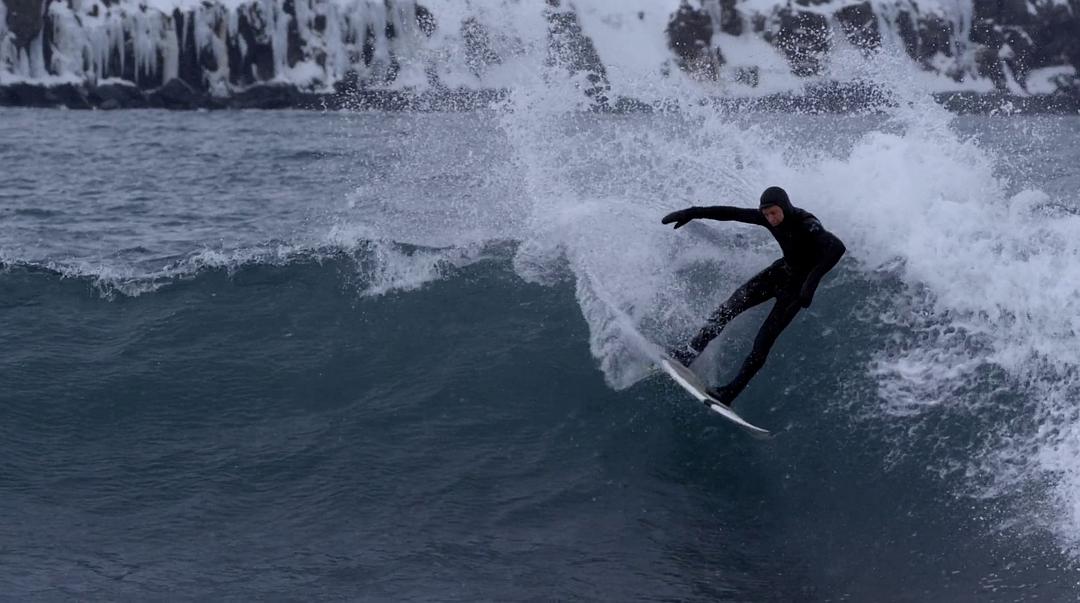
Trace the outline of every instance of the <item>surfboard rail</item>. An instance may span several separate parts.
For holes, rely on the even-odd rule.
[[[752,435],[759,438],[766,438],[772,434],[767,430],[752,424],[744,419],[733,410],[709,395],[706,391],[706,386],[693,372],[674,359],[664,356],[660,361],[660,368],[673,379],[681,387],[699,401],[705,404],[708,408]]]

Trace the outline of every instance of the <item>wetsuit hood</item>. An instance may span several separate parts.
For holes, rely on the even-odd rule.
[[[783,188],[776,186],[771,186],[762,193],[760,200],[759,209],[774,205],[779,207],[783,210],[785,217],[793,215],[793,207],[786,192]]]

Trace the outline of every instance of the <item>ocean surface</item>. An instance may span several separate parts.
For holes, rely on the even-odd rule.
[[[858,116],[730,115],[693,102],[654,114],[595,115],[538,92],[484,112],[459,114],[0,110],[0,600],[260,600],[1073,601],[1080,591],[1080,117],[954,117],[918,97],[884,114]],[[735,404],[748,419],[779,433],[770,441],[756,441],[702,408],[651,369],[657,347],[684,341],[733,289],[780,254],[767,232],[746,225],[696,222],[676,232],[658,222],[666,212],[693,204],[753,205],[762,188],[779,183],[847,243],[848,254],[778,342],[765,368]],[[767,305],[738,318],[695,367],[710,382],[724,383],[746,353]]]

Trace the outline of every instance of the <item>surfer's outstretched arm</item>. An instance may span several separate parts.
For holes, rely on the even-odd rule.
[[[763,226],[767,226],[767,222],[759,210],[729,206],[714,206],[702,207],[694,206],[667,214],[662,220],[662,224],[668,224],[674,222],[676,229],[695,219],[709,219],[721,221],[735,221]]]

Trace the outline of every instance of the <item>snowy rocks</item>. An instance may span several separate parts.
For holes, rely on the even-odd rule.
[[[43,0],[3,0],[7,6],[6,24],[8,29],[12,32],[15,46],[24,49],[28,48],[33,40],[41,33],[43,25]]]
[[[170,81],[179,80],[195,92],[225,97],[259,83],[288,83],[299,89],[328,91],[336,81],[351,71],[360,71],[365,81],[373,83],[395,83],[402,69],[402,57],[414,55],[421,39],[434,35],[438,28],[437,16],[414,0],[240,0],[228,3],[205,0],[201,2],[112,0],[0,0],[0,80],[80,80],[91,85],[98,80],[123,79],[146,91],[169,87],[159,95],[163,102],[189,104],[175,96],[187,94]]]
[[[461,24],[461,36],[465,44],[465,61],[472,73],[481,79],[491,66],[501,63],[501,58],[493,47],[488,29],[477,19],[471,17],[463,20]]]
[[[922,0],[653,0],[633,4],[603,0],[545,0],[466,3],[453,0],[171,0],[0,0],[0,104],[112,108],[148,106],[169,108],[321,106],[411,108],[474,106],[478,99],[497,97],[522,74],[545,70],[565,74],[594,110],[619,110],[640,105],[618,81],[689,75],[707,95],[820,94],[841,106],[848,102],[828,82],[838,70],[826,69],[833,51],[853,45],[869,56],[880,50],[907,56],[945,90],[967,89],[1021,96],[1035,94],[1080,95],[1080,0],[966,0],[956,3]]]
[[[676,56],[679,67],[699,79],[717,80],[719,74],[719,67],[725,62],[722,53],[712,43],[714,32],[713,18],[703,9],[694,8],[684,0],[668,22],[666,29],[669,47]]]
[[[228,106],[232,108],[249,109],[281,109],[302,106],[305,101],[305,95],[293,86],[285,84],[267,84],[252,86],[233,95],[228,99]]]
[[[1032,8],[1031,25],[1022,30],[1031,41],[1026,53],[1032,69],[1063,64],[1074,67],[1074,76],[1061,78],[1059,89],[1063,92],[1073,93],[1080,82],[1076,75],[1080,73],[1080,0],[1071,0],[1067,3],[1051,0],[1036,0],[1031,3]]]
[[[148,105],[155,108],[178,109],[194,109],[209,106],[209,100],[206,95],[194,89],[182,79],[175,78],[170,80],[147,96]]]
[[[19,82],[4,87],[4,94],[0,94],[0,102],[8,105],[36,107],[64,107],[74,109],[86,109],[92,107],[92,103],[88,98],[87,90],[82,86],[70,83],[50,85],[23,82]]]
[[[670,47],[678,59],[677,64],[692,75],[700,76],[703,62],[711,60],[714,71],[724,64],[725,46],[738,44],[730,39],[717,42],[715,33],[737,23],[751,25],[741,36],[757,36],[775,46],[786,57],[791,73],[808,80],[822,75],[823,61],[835,44],[834,36],[840,33],[845,41],[869,54],[881,48],[885,39],[899,46],[922,69],[977,89],[989,87],[999,91],[1022,95],[1030,93],[1027,79],[1037,70],[1069,66],[1070,73],[1043,80],[1038,92],[1046,94],[1048,85],[1068,94],[1080,68],[1080,0],[976,0],[946,5],[930,0],[898,0],[894,2],[821,0],[793,0],[789,2],[727,4],[722,0],[682,0],[666,28]],[[753,81],[735,73],[734,81]],[[737,68],[745,75],[745,66]]]
[[[546,0],[548,7],[545,15],[548,25],[548,64],[564,68],[571,76],[582,75],[585,80],[583,92],[601,106],[607,103],[608,84],[606,70],[590,38],[584,34],[576,12],[572,8],[563,6],[561,0]]]
[[[819,13],[785,8],[777,13],[778,28],[774,31],[768,31],[764,37],[785,54],[795,75],[802,77],[816,75],[820,72],[822,57],[828,52],[830,44],[830,33],[828,20]]]
[[[143,108],[148,104],[144,94],[134,85],[124,82],[115,82],[97,85],[89,90],[88,99],[92,105],[104,110],[109,110],[127,108]]]
[[[881,33],[879,29],[878,20],[869,1],[845,6],[836,11],[834,15],[849,43],[857,47],[867,51],[879,49],[881,41]]]
[[[41,107],[55,106],[55,103],[49,102],[49,88],[45,85],[18,82],[5,87],[4,101],[12,105],[18,106]]]

